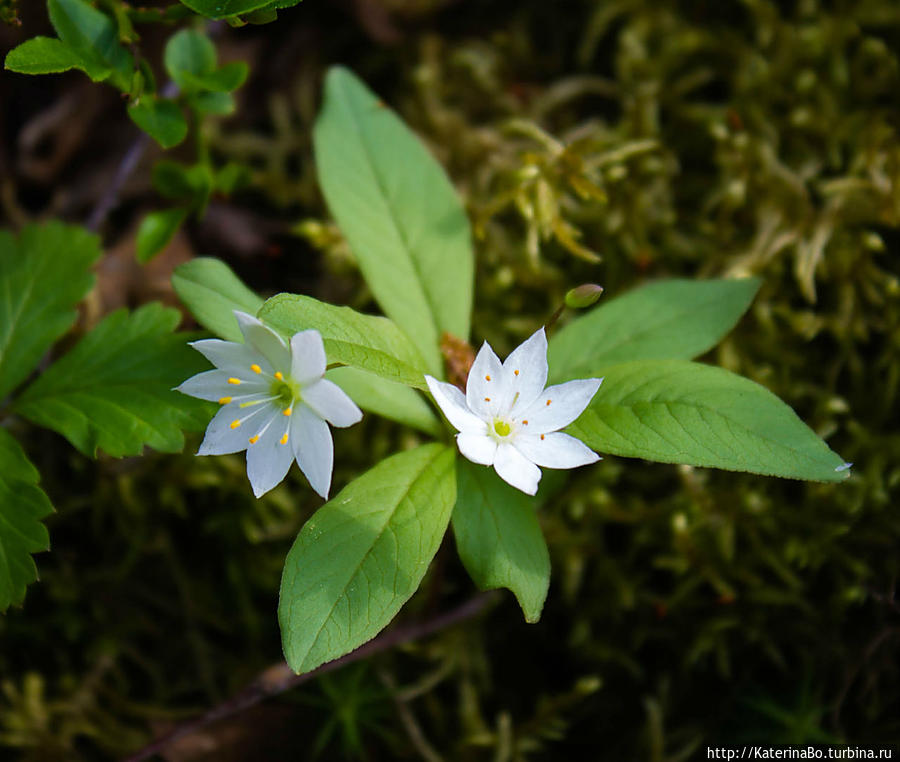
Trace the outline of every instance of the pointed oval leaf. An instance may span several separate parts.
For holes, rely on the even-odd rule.
[[[847,465],[798,417],[791,408],[764,387],[720,368],[679,360],[646,360],[607,367],[605,380],[588,408],[567,430],[597,451],[664,462],[687,464],[815,481],[840,481],[847,477]]]
[[[273,4],[271,0],[180,0],[184,5],[197,13],[213,19],[222,19],[227,17],[250,12]]]
[[[162,148],[167,149],[174,147],[183,141],[187,135],[188,129],[187,122],[181,109],[174,101],[153,96],[144,95],[139,102],[131,105],[127,109],[129,117],[140,128],[154,139]]]
[[[371,639],[388,624],[417,589],[445,533],[456,496],[455,453],[444,445],[430,444],[388,458],[352,482],[324,506],[304,525],[287,557],[282,578],[278,612],[286,661],[296,673],[306,672],[347,653]]]
[[[136,256],[139,262],[144,263],[149,261],[167,246],[184,221],[187,214],[187,210],[179,208],[162,210],[149,213],[142,221],[138,230],[136,244]]]
[[[74,68],[82,68],[82,60],[75,52],[59,39],[38,36],[25,41],[7,54],[4,65],[6,69],[14,72],[34,75],[65,72]]]

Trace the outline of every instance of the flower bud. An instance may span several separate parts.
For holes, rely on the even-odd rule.
[[[595,284],[584,284],[572,289],[565,295],[565,305],[573,309],[583,309],[592,306],[599,298],[603,291],[603,287]]]

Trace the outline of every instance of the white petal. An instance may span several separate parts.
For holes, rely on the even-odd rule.
[[[459,389],[451,384],[439,381],[428,375],[425,375],[426,382],[436,402],[448,420],[459,431],[480,431],[484,429],[486,423],[468,408],[465,397]]]
[[[293,380],[301,384],[306,384],[320,378],[324,375],[326,367],[326,356],[321,336],[317,330],[306,330],[294,334],[291,339],[291,375]]]
[[[488,343],[484,342],[476,357],[468,376],[466,387],[466,403],[468,408],[484,420],[495,417],[505,398],[505,388],[503,380],[502,364]]]
[[[493,465],[497,447],[497,442],[485,433],[459,433],[456,438],[457,444],[461,454],[472,462],[488,466]]]
[[[241,409],[235,401],[218,410],[207,428],[205,436],[197,455],[218,455],[240,452],[249,446],[248,438],[261,428],[265,423],[280,413],[279,409],[269,403],[261,404],[250,409]],[[242,422],[240,426],[232,427],[232,423],[237,420]]]
[[[547,341],[545,331],[543,326],[511,353],[503,363],[504,374],[507,387],[507,406],[503,412],[525,410],[538,398],[546,383],[548,374],[547,351]]]
[[[520,413],[519,418],[523,425],[523,433],[538,434],[559,430],[575,420],[585,409],[600,386],[602,379],[580,379],[549,387],[543,392],[531,406]]]
[[[287,431],[291,422],[281,415],[270,421],[255,443],[250,444],[248,439],[247,462],[247,472],[254,494],[258,498],[279,484],[286,476],[294,459],[293,451],[289,442],[282,443],[282,438]]]
[[[310,406],[317,415],[336,427],[348,427],[360,421],[363,413],[344,391],[336,384],[328,380],[322,379],[302,389],[302,401]]]
[[[268,361],[251,347],[245,344],[215,339],[207,339],[199,341],[190,342],[190,346],[203,354],[215,367],[232,374],[250,371],[251,364],[257,363],[266,373],[271,373],[272,369]]]
[[[234,313],[247,345],[265,358],[274,370],[289,373],[291,369],[291,359],[290,352],[281,337],[273,330],[251,315],[235,310]]]
[[[291,417],[290,438],[297,463],[313,488],[322,498],[327,499],[330,488],[333,464],[333,442],[331,433],[327,423],[316,415],[308,406],[301,404],[295,408]]]
[[[497,473],[501,478],[512,486],[530,495],[536,494],[541,475],[540,469],[525,457],[514,447],[510,444],[505,443],[498,446],[494,462],[494,467]]]
[[[538,435],[520,435],[516,437],[513,444],[525,458],[540,466],[557,469],[569,469],[596,462],[601,458],[582,442],[576,438],[561,432]]]
[[[224,397],[232,397],[235,387],[228,383],[229,374],[219,370],[213,370],[198,374],[188,379],[174,389],[187,395],[200,399],[211,401],[217,401]]]

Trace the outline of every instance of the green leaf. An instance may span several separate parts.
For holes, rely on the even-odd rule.
[[[433,413],[431,408],[417,391],[401,384],[386,380],[373,374],[350,367],[337,367],[326,372],[326,378],[338,384],[360,408],[381,416],[410,426],[428,434],[438,437],[442,434],[443,428]]]
[[[181,73],[181,78],[184,82],[185,90],[205,90],[223,93],[228,93],[238,88],[245,82],[249,72],[249,66],[244,61],[236,61],[225,65],[218,69],[200,74],[185,71]]]
[[[528,622],[538,622],[548,592],[550,576],[549,552],[536,515],[536,500],[502,481],[492,469],[477,465],[461,458],[457,462],[457,499],[451,520],[459,554],[464,566],[480,589],[508,588],[515,595]]]
[[[51,22],[59,37],[82,61],[82,67],[91,78],[97,80],[110,76],[113,85],[124,91],[129,92],[134,65],[132,55],[119,44],[117,25],[106,15],[83,0],[48,0],[48,8]]]
[[[180,208],[150,212],[142,221],[137,234],[136,255],[139,262],[146,263],[166,247],[182,224],[187,216],[187,210]]]
[[[453,451],[444,445],[430,444],[389,457],[352,482],[314,514],[304,526],[287,556],[282,579],[278,612],[285,658],[296,673],[306,672],[347,653],[371,639],[386,626],[417,589],[445,533],[456,496],[455,458]]]
[[[182,3],[195,12],[213,19],[219,19],[252,11],[270,5],[273,0],[181,0]]]
[[[205,163],[187,167],[175,161],[163,160],[155,164],[152,173],[152,180],[155,188],[165,197],[170,199],[189,202],[196,208],[203,208],[207,202],[214,186],[214,176],[210,168]]]
[[[200,324],[223,339],[236,342],[243,342],[243,338],[233,313],[236,309],[255,316],[263,304],[263,300],[250,290],[223,261],[213,258],[196,258],[176,268],[172,278],[172,285],[181,300]]]
[[[74,307],[92,287],[94,280],[89,268],[100,256],[99,238],[78,227],[52,222],[41,226],[26,225],[17,241],[10,233],[0,231],[0,401],[31,373],[43,355],[51,345],[71,328],[77,316]]]
[[[474,267],[469,224],[462,205],[446,174],[417,137],[349,71],[339,67],[331,69],[326,79],[324,105],[314,128],[314,145],[321,186],[330,209],[347,240],[376,299],[384,311],[414,341],[432,374],[443,374],[438,342],[443,331],[467,340],[470,327]]]
[[[206,75],[215,69],[217,56],[214,44],[206,35],[196,30],[182,29],[172,36],[167,42],[164,53],[164,66],[170,77],[183,89],[190,89],[190,85],[184,75]]]
[[[7,54],[4,65],[6,69],[19,73],[36,75],[41,74],[58,73],[82,67],[82,59],[70,48],[59,39],[38,36],[22,43]]]
[[[201,113],[217,115],[228,115],[234,113],[236,109],[236,102],[231,94],[223,92],[201,92],[191,94],[187,96],[188,104],[195,110]]]
[[[322,334],[328,362],[342,364],[368,371],[388,380],[422,389],[427,389],[424,377],[425,365],[416,348],[391,320],[385,317],[365,315],[346,307],[338,307],[321,302],[310,297],[291,294],[278,294],[268,300],[258,314],[261,319],[287,336],[306,329],[316,329]]]
[[[175,385],[209,367],[187,344],[185,335],[172,332],[181,320],[178,311],[152,302],[131,313],[121,310],[111,313],[76,345],[71,351],[56,362],[21,395],[12,409],[35,423],[57,431],[84,454],[94,456],[100,448],[111,456],[138,455],[146,445],[165,452],[179,452],[184,446],[182,428],[200,429],[208,422],[207,407],[172,390]]]
[[[588,408],[567,430],[597,451],[664,462],[679,463],[808,480],[840,481],[847,477],[846,465],[787,405],[762,386],[720,368],[678,360],[644,360],[607,367],[605,380]]]
[[[19,604],[24,600],[26,586],[37,579],[37,569],[30,554],[49,549],[49,538],[46,528],[40,520],[54,511],[44,492],[38,487],[39,475],[15,439],[4,428],[0,427],[0,611],[4,611],[12,604]]]
[[[136,125],[149,134],[164,149],[172,148],[182,142],[186,137],[188,130],[187,122],[179,106],[173,100],[156,98],[155,96],[144,95],[139,102],[128,106],[128,115]]]
[[[548,359],[552,380],[557,381],[594,376],[611,365],[641,359],[692,359],[713,347],[729,332],[750,304],[761,283],[755,277],[744,279],[698,281],[670,280],[649,284],[607,302],[569,323],[549,340]]]

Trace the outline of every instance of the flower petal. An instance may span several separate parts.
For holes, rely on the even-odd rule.
[[[267,373],[271,373],[272,369],[269,363],[262,355],[246,344],[215,339],[205,339],[188,343],[195,349],[200,352],[214,365],[218,368],[233,375],[237,373],[246,373],[255,362]]]
[[[211,401],[217,401],[224,397],[231,397],[235,387],[228,383],[229,374],[220,370],[211,370],[196,375],[188,379],[174,389],[191,397]]]
[[[516,411],[526,410],[540,395],[546,383],[548,374],[547,351],[547,341],[545,331],[542,327],[514,350],[503,363],[503,367],[508,395],[504,412],[510,412],[515,417]]]
[[[248,412],[240,408],[238,403],[233,402],[224,406],[213,418],[207,428],[205,436],[197,455],[217,455],[241,452],[249,446],[248,437],[261,428],[268,420],[281,413],[272,403],[265,403],[255,406]],[[231,426],[236,420],[241,422],[239,426]]]
[[[302,400],[313,409],[315,413],[333,426],[342,427],[348,427],[360,421],[363,413],[344,391],[336,384],[323,378],[302,390]]]
[[[580,379],[549,387],[526,409],[518,415],[528,434],[532,435],[556,431],[566,426],[577,418],[585,409],[600,386],[603,379]]]
[[[466,403],[468,408],[482,419],[487,420],[496,416],[505,398],[505,388],[501,363],[489,344],[485,341],[477,355],[468,376],[466,387]]]
[[[294,459],[292,446],[287,442],[282,443],[282,439],[288,431],[291,422],[282,415],[269,421],[264,431],[258,434],[259,438],[255,443],[249,443],[247,451],[247,472],[254,494],[258,498],[279,484],[286,476]]]
[[[294,334],[291,339],[291,375],[293,380],[303,385],[320,378],[324,375],[327,362],[323,343],[320,333],[315,330],[306,330]]]
[[[541,475],[540,469],[525,457],[511,444],[503,443],[498,446],[493,465],[497,473],[501,478],[512,486],[530,495],[536,494]]]
[[[294,455],[300,468],[313,488],[322,498],[327,499],[330,487],[333,467],[333,442],[331,432],[326,422],[316,415],[310,407],[300,404],[295,408],[291,417],[290,436]]]
[[[251,315],[235,310],[234,313],[247,345],[264,357],[274,370],[290,373],[291,368],[291,357],[289,349],[279,335],[256,318]]]
[[[467,432],[457,434],[456,441],[462,455],[474,463],[489,466],[493,465],[498,443],[486,434]]]
[[[450,423],[459,431],[471,431],[475,432],[483,430],[486,423],[469,409],[465,397],[459,389],[451,384],[439,381],[429,375],[425,375],[426,382],[436,402]]]
[[[520,435],[515,438],[514,445],[525,458],[540,466],[556,469],[569,469],[597,462],[601,458],[577,438],[561,432],[536,435]]]

